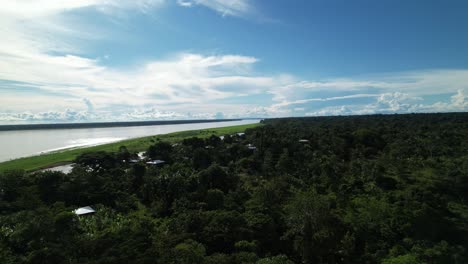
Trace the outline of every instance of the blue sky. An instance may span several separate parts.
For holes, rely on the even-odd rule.
[[[19,0],[2,3],[0,9],[0,123],[35,122],[71,122],[170,119],[304,116],[394,113],[467,111],[468,107],[468,15],[468,2],[460,0],[437,1],[433,0],[353,0],[271,0],[84,0],[66,1],[44,0]]]

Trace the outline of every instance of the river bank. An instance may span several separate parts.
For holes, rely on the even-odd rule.
[[[195,137],[205,138],[214,135],[220,136],[227,134],[231,134],[245,131],[246,129],[255,127],[261,125],[258,123],[252,124],[196,130],[190,130],[171,133],[148,136],[124,140],[112,143],[89,147],[70,149],[47,153],[40,155],[16,159],[0,163],[0,171],[19,169],[29,171],[33,171],[66,164],[71,162],[79,155],[84,152],[101,151],[106,151],[113,152],[117,151],[120,146],[126,146],[129,151],[134,152],[143,151],[145,150],[158,139],[173,143],[183,140],[184,138]]]

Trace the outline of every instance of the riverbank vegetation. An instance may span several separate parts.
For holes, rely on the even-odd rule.
[[[89,147],[70,149],[56,152],[46,153],[40,155],[22,158],[17,159],[0,163],[0,172],[2,171],[16,169],[22,169],[28,171],[33,171],[71,162],[80,154],[86,152],[95,152],[100,151],[117,152],[120,146],[125,145],[129,151],[137,152],[138,151],[144,151],[157,140],[163,140],[169,142],[177,142],[189,137],[194,137],[205,138],[214,135],[219,135],[230,134],[238,132],[243,132],[245,129],[254,127],[259,125],[258,122],[257,124],[253,124],[216,128],[197,130],[184,131],[138,138],[130,139],[113,143],[112,143]]]
[[[317,263],[468,263],[468,114],[437,114],[273,119],[264,121],[262,126],[245,129],[245,135],[228,132],[221,138],[215,135],[202,138],[197,135],[179,140],[160,137],[150,144],[143,160],[130,162],[137,158],[132,147],[122,145],[116,150],[83,153],[75,158],[76,166],[70,174],[55,172],[37,172],[29,175],[18,169],[0,173],[0,259],[6,263]],[[97,210],[95,214],[78,216],[72,210],[88,205]],[[147,165],[148,160],[164,160],[160,165]]]

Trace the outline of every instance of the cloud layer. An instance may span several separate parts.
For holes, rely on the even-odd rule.
[[[59,1],[49,0],[21,0],[6,2],[0,10],[0,33],[2,37],[0,44],[0,123],[15,122],[58,122],[206,118],[302,116],[389,113],[467,111],[468,69],[448,69],[391,73],[371,76],[317,80],[311,80],[285,72],[270,74],[261,72],[262,58],[244,54],[204,53],[198,52],[176,52],[169,56],[151,60],[123,68],[113,67],[105,64],[105,53],[98,57],[86,56],[86,52],[79,44],[81,40],[94,41],[96,37],[90,26],[83,30],[83,23],[77,23],[74,13],[90,9],[106,17],[114,17],[124,12],[139,12],[144,15],[165,5],[165,0],[115,1],[107,0]],[[185,8],[197,5],[212,9],[223,15],[242,16],[254,10],[251,3],[245,0],[230,1],[220,0],[182,0],[177,3]]]

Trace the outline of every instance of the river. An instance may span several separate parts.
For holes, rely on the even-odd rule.
[[[218,122],[210,123],[200,123],[168,125],[137,126],[133,127],[86,128],[78,129],[54,129],[34,130],[0,131],[0,162],[6,161],[23,157],[31,156],[49,152],[63,150],[71,148],[84,147],[109,143],[127,139],[175,132],[191,130],[222,127],[258,123],[260,120],[243,120],[239,121]]]

